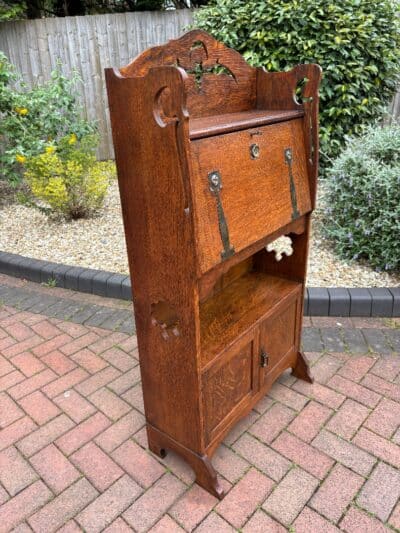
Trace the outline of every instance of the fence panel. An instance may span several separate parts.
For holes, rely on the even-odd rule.
[[[97,120],[101,139],[99,150],[99,158],[113,158],[113,153],[104,75],[104,68],[112,66],[116,67],[124,65],[148,47],[163,43],[180,35],[193,19],[191,9],[159,12],[143,12],[97,15],[78,17],[52,18],[0,23],[0,48],[22,74],[24,80],[30,85],[48,80],[52,71],[60,60],[62,72],[69,76],[75,68],[83,80],[79,99],[88,118]]]

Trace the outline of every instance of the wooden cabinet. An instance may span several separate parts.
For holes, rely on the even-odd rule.
[[[220,498],[224,495],[210,460],[223,438],[240,418],[247,414],[285,369],[291,368],[295,376],[311,381],[306,362],[299,349],[310,220],[315,200],[318,151],[317,115],[320,68],[316,65],[300,65],[287,72],[273,73],[249,66],[239,54],[196,29],[177,40],[145,52],[124,68],[106,70],[107,88],[132,285],[149,447],[162,457],[168,449],[176,451],[193,467],[199,484]],[[290,236],[293,252],[277,262],[277,255],[265,247],[281,236]]]

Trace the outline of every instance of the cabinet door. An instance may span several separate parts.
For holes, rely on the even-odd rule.
[[[257,343],[254,331],[242,338],[232,347],[220,356],[214,364],[202,374],[202,388],[204,415],[205,439],[207,445],[240,415],[241,411],[246,408],[252,397],[257,391],[259,386],[258,373],[258,357],[256,357]]]
[[[290,366],[291,361],[295,356],[298,349],[299,335],[299,326],[300,296],[290,300],[290,301],[280,308],[277,312],[260,324],[260,330],[259,347],[261,363],[260,376],[260,389],[267,383],[271,384],[274,379],[284,370]]]

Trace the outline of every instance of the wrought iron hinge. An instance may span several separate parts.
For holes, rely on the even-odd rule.
[[[269,355],[263,350],[262,349],[260,356],[260,365],[261,367],[265,367],[268,365],[269,359]]]
[[[230,243],[228,226],[226,220],[221,201],[220,195],[220,191],[222,188],[222,182],[221,177],[218,171],[213,171],[208,174],[209,188],[211,193],[216,197],[218,222],[220,234],[222,243],[224,248],[221,252],[221,256],[222,260],[227,259],[235,253],[234,248]]]
[[[296,190],[293,175],[292,165],[293,157],[292,149],[287,147],[284,151],[285,161],[289,168],[290,190],[291,199],[292,207],[292,220],[297,219],[300,215],[298,210],[297,203]]]

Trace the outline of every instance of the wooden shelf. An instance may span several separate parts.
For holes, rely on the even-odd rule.
[[[189,129],[190,139],[197,139],[250,128],[303,117],[305,113],[301,110],[275,110],[273,111],[254,109],[248,111],[195,118],[189,120]]]
[[[252,271],[245,274],[209,299],[200,304],[201,342],[201,368],[205,367],[223,350],[231,345],[240,335],[245,333],[249,328],[253,328],[256,323],[273,312],[288,298],[298,293],[303,284],[297,282],[259,272]]]

